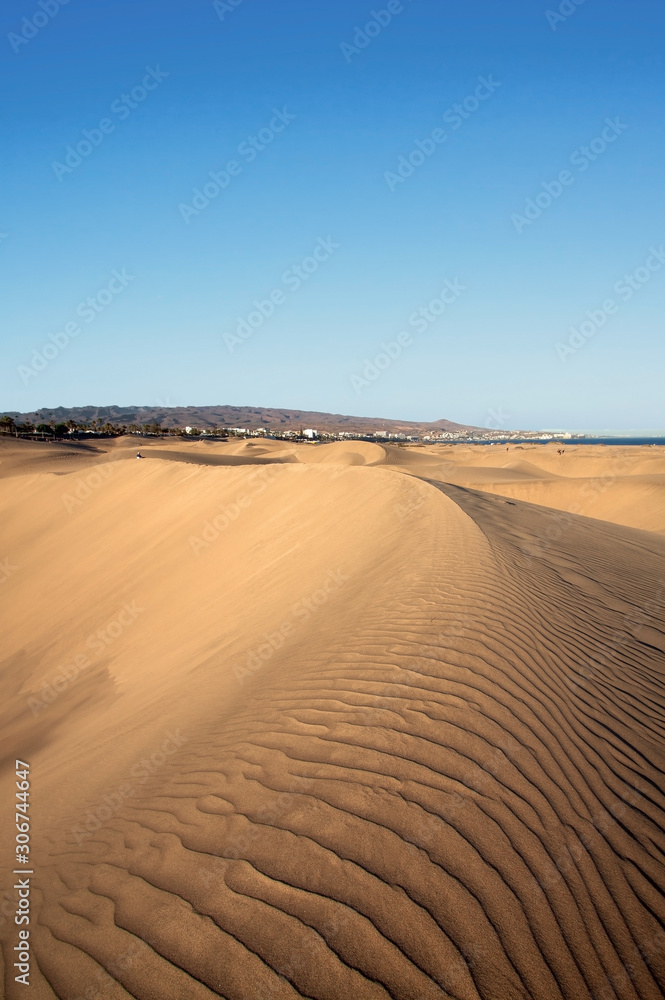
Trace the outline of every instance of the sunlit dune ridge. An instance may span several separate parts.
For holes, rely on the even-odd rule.
[[[310,998],[657,1000],[665,989],[665,786],[665,453],[655,448],[457,447],[403,448],[351,441],[319,446],[257,440],[225,444],[121,440],[86,448],[1,442],[0,507],[3,530],[2,802],[13,801],[15,757],[31,763],[31,998],[164,1000]],[[14,980],[14,817],[4,810],[2,924],[5,997],[27,994]]]

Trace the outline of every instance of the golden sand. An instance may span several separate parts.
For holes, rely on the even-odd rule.
[[[665,787],[665,453],[651,447],[549,446],[400,448],[353,442],[311,447],[266,441],[225,443],[140,441],[145,461],[135,461],[136,440],[123,439],[86,448],[6,441],[0,442],[2,649],[2,938],[6,997],[29,995],[13,981],[14,758],[30,762],[32,847],[31,998],[176,1000],[284,998],[438,1000],[527,1000],[658,1000],[665,990]]]

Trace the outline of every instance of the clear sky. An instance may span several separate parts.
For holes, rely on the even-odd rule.
[[[665,286],[663,0],[554,0],[471,0],[455,5],[437,0],[340,0],[333,4],[259,0],[14,0],[3,6],[1,42],[5,112],[0,248],[3,284],[1,410],[91,404],[256,404],[409,419],[448,419],[489,426],[585,429],[664,428],[662,303]]]

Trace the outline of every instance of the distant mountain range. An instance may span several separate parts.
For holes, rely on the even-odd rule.
[[[28,420],[34,423],[75,421],[89,424],[96,420],[118,424],[134,424],[141,426],[155,423],[165,429],[193,426],[205,431],[217,427],[236,427],[254,430],[260,428],[281,432],[311,428],[328,433],[344,432],[369,435],[382,431],[393,434],[422,435],[440,431],[462,431],[479,429],[442,419],[432,423],[361,417],[317,412],[262,407],[210,406],[166,407],[162,406],[110,406],[57,407],[25,413],[5,410],[5,414],[18,421]]]

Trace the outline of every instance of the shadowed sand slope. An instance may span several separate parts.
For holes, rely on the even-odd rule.
[[[458,1000],[653,1000],[665,989],[665,792],[665,541],[654,535],[383,468],[365,466],[335,448],[329,462],[217,468],[158,459],[87,467],[79,498],[80,473],[15,475],[3,482],[0,510],[15,568],[4,584],[3,758],[30,760],[33,778],[33,997],[175,1000],[276,998]],[[5,995],[23,996],[12,980],[13,923],[2,922]],[[13,794],[12,773],[4,771],[3,802]],[[364,463],[380,460],[375,452],[357,451]]]
[[[440,482],[454,483],[572,513],[665,534],[665,455],[661,447],[572,445],[565,447],[562,455],[560,445],[470,446],[460,446],[405,449],[388,446],[385,465]]]

